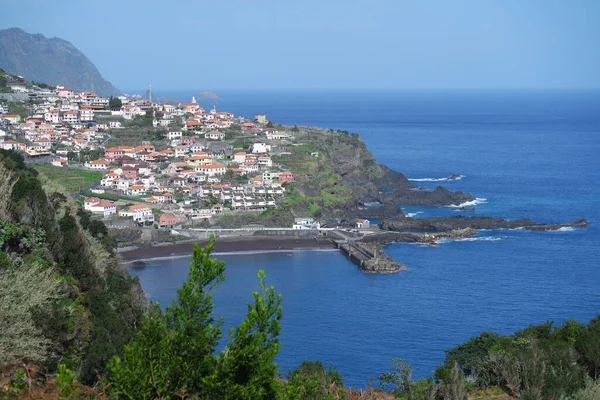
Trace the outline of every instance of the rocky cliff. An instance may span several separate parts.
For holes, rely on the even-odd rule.
[[[471,194],[460,192],[452,192],[440,187],[433,191],[421,190],[401,173],[394,171],[388,167],[377,162],[358,134],[310,127],[300,127],[293,134],[299,143],[294,146],[290,146],[291,154],[277,158],[276,162],[292,170],[296,181],[288,191],[290,199],[289,206],[295,211],[306,213],[307,208],[314,216],[345,218],[360,217],[394,217],[400,212],[400,205],[453,205],[476,199]],[[378,209],[364,207],[368,202],[379,202],[384,206]]]
[[[40,34],[30,34],[17,27],[4,30],[0,30],[0,67],[9,73],[22,76],[27,80],[41,82],[51,85],[63,85],[77,91],[89,91],[93,88],[96,93],[103,96],[120,94],[120,91],[109,82],[103,78],[92,62],[80,51],[69,42],[59,38],[47,38]]]

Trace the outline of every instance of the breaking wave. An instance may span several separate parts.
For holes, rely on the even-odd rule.
[[[431,182],[450,181],[459,180],[466,177],[465,175],[459,175],[454,177],[436,178],[409,178],[410,181],[421,182]]]
[[[450,205],[446,207],[449,207],[454,208],[458,208],[470,206],[474,206],[487,203],[487,199],[485,198],[476,198],[475,200],[464,202],[457,205]]]
[[[499,241],[507,238],[505,237],[499,237],[483,236],[480,236],[476,237],[467,238],[459,239],[442,239],[437,242],[440,244],[454,242],[458,241],[462,242],[483,241]]]
[[[562,232],[570,232],[575,230],[575,228],[571,227],[562,227],[557,230],[557,231]]]

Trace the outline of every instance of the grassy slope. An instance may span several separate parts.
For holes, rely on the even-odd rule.
[[[43,174],[52,180],[58,182],[71,194],[77,193],[81,190],[86,188],[98,182],[102,177],[104,173],[100,171],[85,170],[81,169],[62,167],[56,167],[49,164],[34,164],[33,167],[39,172]]]

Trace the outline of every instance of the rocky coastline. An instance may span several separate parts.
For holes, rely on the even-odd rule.
[[[421,218],[413,218],[402,216],[398,218],[383,220],[379,226],[380,229],[389,231],[404,232],[446,233],[468,229],[475,231],[485,229],[520,229],[542,231],[547,231],[558,230],[562,228],[567,228],[584,227],[591,223],[585,219],[581,219],[568,223],[549,224],[537,223],[529,219],[507,220],[507,219],[482,216],[474,216],[470,217],[460,216]]]

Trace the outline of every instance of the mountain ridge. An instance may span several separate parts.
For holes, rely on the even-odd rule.
[[[48,38],[40,33],[31,34],[18,27],[0,30],[0,67],[9,73],[22,76],[28,80],[43,82],[52,85],[64,85],[76,91],[90,91],[93,85],[94,91],[102,96],[117,95],[122,93],[102,76],[94,64],[78,49],[71,43],[63,38],[55,37]]]

